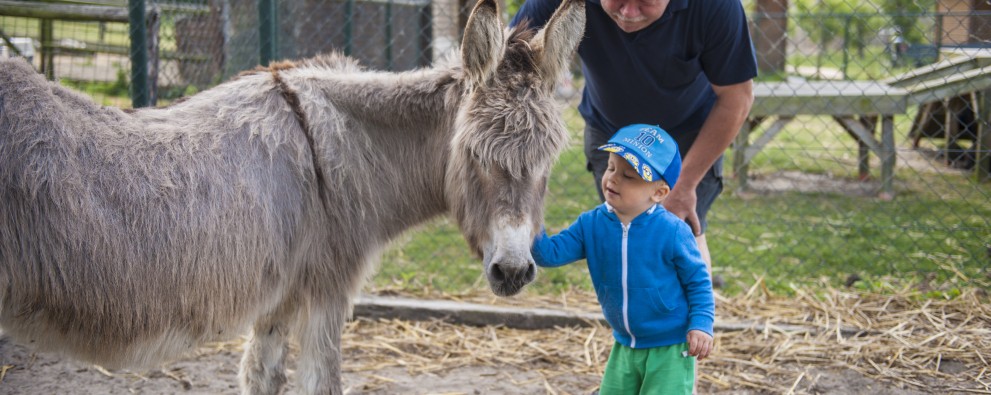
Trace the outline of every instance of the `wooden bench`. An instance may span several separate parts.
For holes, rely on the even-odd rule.
[[[829,115],[848,133],[858,141],[858,168],[861,179],[866,179],[869,175],[868,154],[873,151],[881,160],[881,188],[879,196],[888,200],[894,196],[893,180],[896,158],[893,119],[894,115],[905,113],[907,106],[907,94],[905,90],[876,81],[802,81],[798,82],[755,82],[754,92],[755,100],[748,119],[744,124],[734,144],[733,168],[741,189],[747,190],[749,164],[758,153],[798,115]],[[772,118],[772,123],[764,129],[762,134],[757,135],[764,121]],[[881,140],[877,140],[874,133],[880,118]],[[756,140],[751,141],[751,136],[757,136]]]

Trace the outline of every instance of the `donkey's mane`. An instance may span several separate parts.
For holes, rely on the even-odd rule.
[[[536,70],[536,60],[534,57],[534,52],[529,42],[535,35],[535,31],[529,28],[529,20],[524,20],[523,22],[515,26],[509,33],[507,40],[507,47],[505,53],[505,60],[504,67],[511,67],[507,71],[521,71],[523,70],[532,71]]]
[[[323,68],[348,72],[356,72],[363,71],[364,69],[357,60],[336,51],[330,53],[324,54],[301,61],[299,66],[308,67],[314,67]]]
[[[233,78],[235,79],[243,76],[269,72],[275,72],[297,68],[306,67],[311,67],[343,72],[358,72],[365,71],[365,68],[361,66],[357,60],[341,53],[335,51],[329,53],[321,54],[311,58],[298,60],[285,60],[274,62],[266,66],[258,66],[249,70],[243,71]]]

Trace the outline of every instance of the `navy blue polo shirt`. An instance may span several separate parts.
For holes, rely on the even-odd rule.
[[[661,18],[642,30],[631,33],[623,32],[601,7],[600,0],[586,0],[586,22],[585,35],[578,48],[585,80],[585,88],[579,110],[589,125],[603,131],[615,131],[628,124],[641,123],[660,125],[677,140],[684,154],[693,142],[715,102],[716,96],[710,85],[731,85],[749,80],[757,76],[757,66],[744,10],[739,0],[671,0]],[[513,27],[524,18],[529,19],[531,27],[544,26],[562,0],[527,0],[511,22]]]

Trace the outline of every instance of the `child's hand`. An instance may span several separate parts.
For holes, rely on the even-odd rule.
[[[696,356],[698,360],[702,360],[708,357],[714,346],[713,337],[704,332],[699,330],[692,330],[688,332],[687,339],[689,347],[688,351],[689,355]]]

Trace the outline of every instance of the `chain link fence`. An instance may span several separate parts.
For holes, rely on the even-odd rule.
[[[726,158],[726,189],[711,211],[708,237],[716,272],[732,286],[745,287],[763,276],[774,286],[822,281],[882,287],[907,278],[937,292],[991,283],[991,124],[991,6],[982,1],[924,1],[887,0],[883,2],[746,0],[760,70],[753,113]],[[0,56],[24,56],[50,78],[89,93],[102,104],[129,107],[141,91],[158,106],[225,81],[239,72],[273,60],[308,57],[331,50],[348,53],[370,69],[402,71],[427,66],[455,50],[471,3],[463,0],[148,0],[30,1],[0,0]],[[579,72],[561,79],[557,93],[573,136],[571,148],[564,152],[551,180],[546,221],[552,232],[564,228],[581,212],[598,203],[591,175],[585,171],[581,143],[582,120],[574,109],[581,95],[582,77]],[[430,261],[439,266],[465,265],[458,273],[469,282],[482,276],[453,225],[442,218],[423,231],[405,236],[386,256],[384,275],[407,281]],[[146,53],[147,67],[132,67],[137,53]],[[510,2],[505,6],[507,21],[519,4]],[[564,284],[570,280],[549,275],[549,281]],[[149,78],[145,85],[136,84],[135,75]],[[444,279],[433,279],[431,284],[443,288]]]

